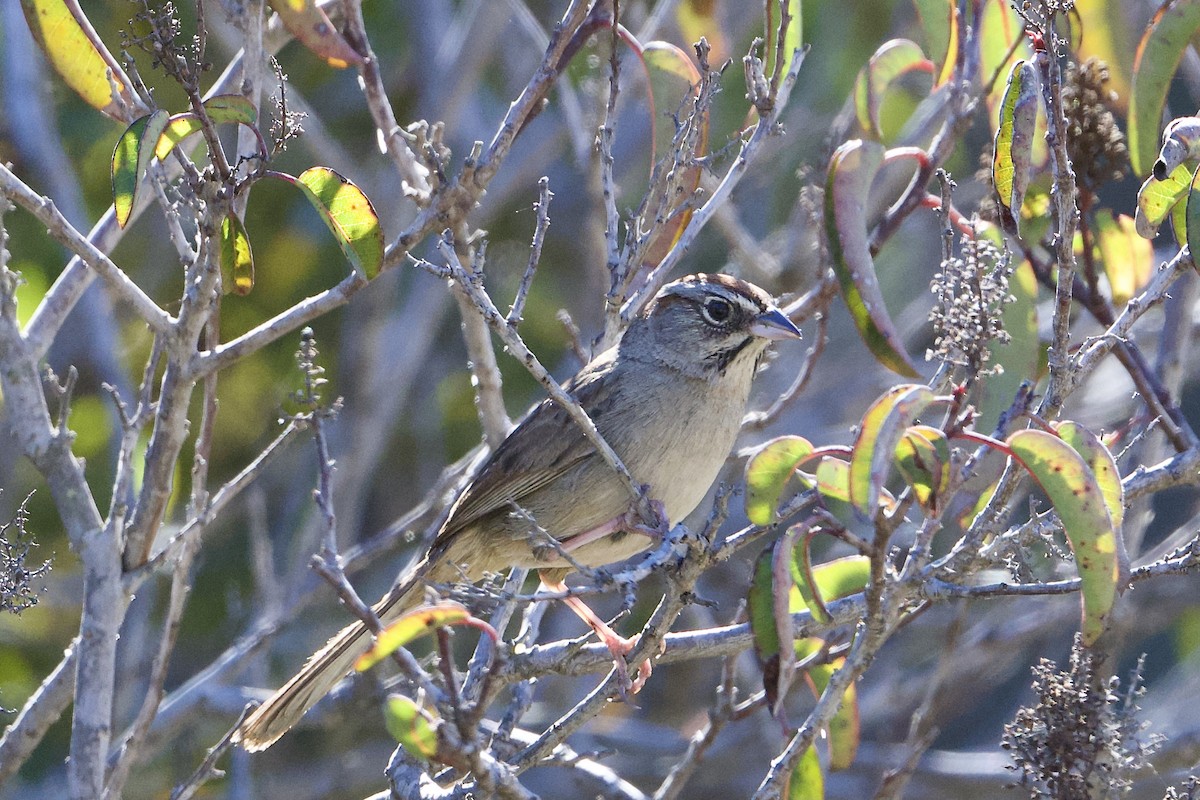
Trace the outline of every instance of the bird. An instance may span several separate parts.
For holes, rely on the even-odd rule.
[[[663,286],[632,321],[615,346],[594,357],[565,386],[647,495],[666,531],[689,515],[707,495],[735,443],[759,365],[771,341],[801,338],[801,333],[762,288],[731,275],[696,273]],[[405,572],[373,609],[385,626],[424,601],[424,585],[472,581],[515,567],[538,569],[544,586],[558,591],[575,564],[596,568],[630,558],[654,543],[632,502],[628,486],[607,463],[562,406],[548,398],[534,406],[494,450],[459,495],[425,556]],[[306,662],[300,671],[247,717],[234,734],[234,741],[253,753],[271,746],[350,671],[357,657],[372,645],[372,632],[361,620],[345,627]],[[566,600],[608,646],[621,668],[633,641],[618,636],[576,596]],[[558,547],[546,547],[546,533],[557,539]]]

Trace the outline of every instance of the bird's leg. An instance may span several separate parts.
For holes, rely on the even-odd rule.
[[[567,596],[562,600],[574,613],[587,623],[601,641],[609,650],[618,673],[622,694],[627,690],[635,694],[640,691],[652,674],[653,665],[650,659],[646,659],[639,665],[637,677],[631,680],[625,657],[636,645],[637,637],[626,638],[619,635],[584,602],[579,597]],[[561,579],[549,579],[544,573],[540,573],[542,587],[548,591],[566,593],[570,591]]]
[[[657,542],[662,540],[669,531],[670,527],[663,504],[655,500],[651,500],[650,505],[656,517],[654,524],[647,524],[635,507],[593,528],[560,541],[561,546],[566,552],[571,552],[585,545],[603,538],[615,532],[622,531],[644,535]]]

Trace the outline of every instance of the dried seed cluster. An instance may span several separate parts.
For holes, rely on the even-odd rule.
[[[1008,342],[1009,336],[1003,328],[1001,313],[1003,306],[1013,300],[1008,290],[1008,282],[1012,272],[1010,255],[986,240],[968,238],[963,244],[960,256],[943,261],[940,272],[934,275],[930,286],[936,300],[929,317],[935,329],[935,345],[925,356],[930,360],[936,358],[965,367],[971,376],[981,375],[991,355],[989,348],[991,341]]]
[[[1128,161],[1128,151],[1124,135],[1118,127],[1109,107],[1116,101],[1116,93],[1106,87],[1110,77],[1108,65],[1102,60],[1091,58],[1081,64],[1069,63],[1066,68],[1062,93],[1064,114],[1067,122],[1067,148],[1080,188],[1094,193],[1105,182],[1123,179]]]

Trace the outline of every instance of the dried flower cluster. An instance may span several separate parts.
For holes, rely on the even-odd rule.
[[[25,497],[10,522],[0,525],[0,610],[18,614],[37,603],[39,590],[33,584],[47,576],[52,565],[49,559],[33,569],[26,565],[30,550],[37,545],[27,530],[29,497]]]
[[[930,360],[936,358],[965,367],[971,376],[981,376],[991,355],[989,345],[992,341],[1007,342],[1009,337],[1003,328],[1001,312],[1004,305],[1013,301],[1008,290],[1008,282],[1012,272],[1010,255],[989,242],[978,238],[964,240],[960,256],[945,260],[931,282],[935,303],[929,318],[935,329],[935,346],[925,356]]]
[[[1130,789],[1132,773],[1142,767],[1161,741],[1160,737],[1141,737],[1144,724],[1136,720],[1137,700],[1142,696],[1141,661],[1133,671],[1124,695],[1118,694],[1120,680],[1099,675],[1090,653],[1083,648],[1077,635],[1067,671],[1060,671],[1054,662],[1044,659],[1033,668],[1036,705],[1019,709],[1013,722],[1006,726],[1002,745],[1011,755],[1032,799],[1051,798],[1058,800],[1095,800],[1122,796]]]
[[[1066,68],[1062,93],[1064,112],[1067,124],[1067,148],[1080,188],[1093,193],[1105,182],[1123,179],[1129,156],[1124,135],[1118,127],[1109,107],[1116,101],[1116,93],[1106,87],[1111,77],[1106,62],[1094,58],[1090,58],[1081,64],[1069,63]]]

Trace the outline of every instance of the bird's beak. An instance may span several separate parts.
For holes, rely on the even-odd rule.
[[[772,307],[757,317],[750,330],[753,335],[771,340],[798,339],[802,338],[802,333],[778,308]]]

